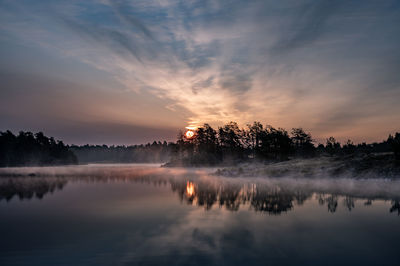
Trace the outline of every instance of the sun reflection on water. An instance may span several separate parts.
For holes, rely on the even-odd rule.
[[[194,183],[193,183],[189,181],[187,181],[186,192],[186,194],[190,197],[194,196],[195,190],[195,188]]]

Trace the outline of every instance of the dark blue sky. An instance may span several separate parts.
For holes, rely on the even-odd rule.
[[[173,140],[178,129],[207,122],[217,126],[234,119],[242,126],[255,120],[277,127],[288,128],[302,126],[319,141],[332,135],[342,140],[348,137],[356,141],[378,141],[399,129],[400,121],[400,1],[339,1],[331,0],[309,1],[300,0],[292,1],[176,1],[172,0],[112,1],[40,1],[0,0],[0,130],[40,130],[71,143],[108,143],[123,144],[138,143],[159,139]]]

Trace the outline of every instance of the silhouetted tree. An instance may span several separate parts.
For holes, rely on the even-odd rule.
[[[197,147],[196,148],[199,153],[207,154],[213,154],[217,153],[217,148],[218,144],[217,133],[209,124],[204,124],[203,127],[199,127],[196,131],[195,137],[194,141]]]
[[[254,122],[253,125],[247,124],[248,130],[244,132],[244,137],[247,148],[251,150],[252,152],[252,157],[254,158],[261,153],[261,139],[265,133],[263,130],[263,125],[259,122]]]
[[[338,143],[334,137],[329,137],[326,141],[326,145],[325,147],[327,152],[331,155],[336,154],[340,152],[341,146],[339,142]]]
[[[223,160],[232,160],[242,158],[244,154],[243,153],[242,131],[239,128],[236,122],[231,122],[218,129],[218,141],[222,152]]]
[[[393,137],[390,135],[387,142],[390,144],[394,153],[396,160],[400,160],[400,133],[396,133],[395,136],[396,137]]]
[[[217,163],[221,161],[221,155],[220,150],[218,144],[217,132],[208,124],[204,124],[203,127],[199,127],[196,131],[193,141],[195,146],[195,152],[194,157],[195,163],[200,164],[205,164],[212,165]]]
[[[307,157],[316,155],[315,154],[315,148],[312,142],[313,142],[311,134],[307,133],[301,128],[293,128],[291,132],[292,138],[291,137],[294,146],[296,155],[305,156]]]
[[[262,133],[260,137],[261,142],[260,151],[263,157],[273,159],[287,159],[288,156],[291,150],[292,141],[287,132],[283,129],[276,129],[271,126],[267,126],[267,127]]]
[[[343,145],[342,149],[345,154],[352,154],[356,151],[356,147],[352,141],[351,140],[347,140],[346,144],[344,145]]]

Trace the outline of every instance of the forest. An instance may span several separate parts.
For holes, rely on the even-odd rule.
[[[151,143],[146,144],[125,146],[91,145],[86,144],[81,146],[73,145],[68,148],[76,155],[80,163],[134,163],[161,163],[170,160],[173,149],[174,151],[175,144],[165,142],[155,141]]]
[[[241,129],[236,122],[231,122],[215,130],[209,124],[205,124],[194,131],[193,137],[187,137],[181,131],[178,135],[178,139],[173,150],[171,161],[166,166],[194,166],[228,164],[234,165],[241,162],[246,161],[274,162],[288,160],[292,158],[309,158],[317,156],[336,156],[340,157],[351,154],[393,153],[396,160],[400,160],[400,133],[395,133],[395,136],[390,135],[386,140],[379,143],[365,144],[367,143],[355,144],[350,140],[343,144],[339,142],[333,137],[329,137],[324,144],[314,145],[314,141],[310,133],[306,132],[301,128],[294,128],[289,132],[282,128],[275,128],[269,125],[265,126],[259,122],[255,122]]]
[[[231,122],[215,129],[208,124],[197,128],[188,138],[181,130],[178,134],[176,142],[156,141],[146,144],[125,146],[91,145],[65,145],[62,141],[56,140],[52,137],[47,137],[41,132],[35,134],[30,132],[20,132],[16,135],[9,131],[0,132],[0,167],[43,165],[59,165],[97,163],[165,163],[165,166],[204,166],[233,165],[243,162],[278,162],[296,158],[310,158],[318,156],[344,157],[348,155],[354,155],[380,153],[387,153],[395,159],[400,162],[400,133],[395,133],[382,142],[369,144],[364,143],[354,144],[350,139],[343,144],[339,142],[333,137],[328,138],[325,143],[316,145],[310,133],[300,128],[292,128],[290,132],[282,128],[276,128],[256,122],[248,125],[244,128],[240,128],[236,122]]]
[[[62,141],[56,140],[52,137],[47,137],[41,132],[34,134],[31,132],[25,132],[21,131],[18,135],[14,135],[11,131],[7,131],[3,132],[0,132],[0,167],[29,166],[61,165],[77,164],[78,161],[75,155]]]

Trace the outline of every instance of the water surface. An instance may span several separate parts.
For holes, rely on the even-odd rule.
[[[213,169],[167,169],[154,165],[91,165],[93,166],[3,169],[0,174],[0,265],[291,265],[295,264],[314,265],[399,265],[398,244],[400,233],[400,181],[378,179],[358,180],[342,178],[333,179],[319,178],[310,179],[298,178],[229,178],[210,175]]]

